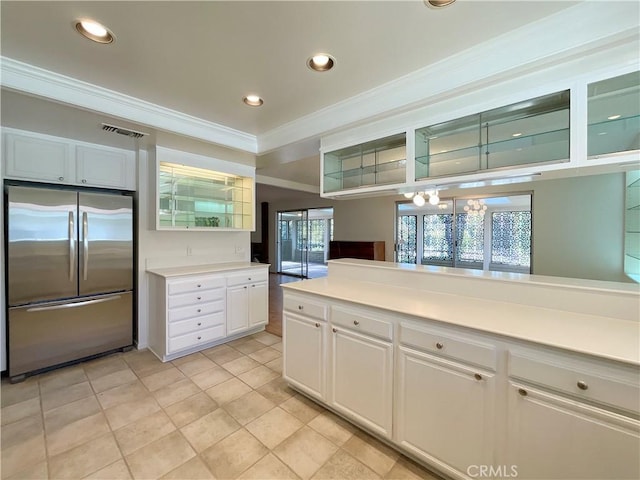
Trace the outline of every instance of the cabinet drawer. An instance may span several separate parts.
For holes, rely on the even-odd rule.
[[[168,313],[169,322],[172,322],[206,315],[219,312],[224,312],[224,300],[199,305],[170,309]]]
[[[341,307],[332,307],[331,314],[331,321],[333,324],[366,334],[378,337],[387,340],[392,340],[393,325],[391,322],[383,319],[377,319],[358,312],[340,308]]]
[[[171,353],[188,348],[194,347],[221,338],[225,336],[225,325],[219,325],[210,328],[168,339],[168,352]]]
[[[614,370],[608,366],[598,364],[574,358],[545,354],[541,355],[531,352],[509,351],[509,376],[516,378],[554,390],[564,392],[577,397],[617,407],[637,413],[640,407],[640,380],[637,369],[622,370],[618,368]]]
[[[168,307],[172,308],[189,305],[194,306],[215,301],[224,299],[225,295],[225,291],[224,288],[218,288],[216,289],[192,292],[176,295],[170,295],[168,298]]]
[[[189,292],[218,288],[226,286],[224,277],[199,276],[201,277],[190,277],[178,280],[170,280],[168,284],[168,294],[171,295]]]
[[[249,270],[235,273],[227,275],[227,286],[232,286],[250,283],[261,282],[266,282],[268,279],[268,273],[265,268],[265,270]]]
[[[464,337],[434,329],[406,323],[401,323],[400,328],[400,343],[423,351],[433,353],[468,363],[485,367],[495,371],[496,368],[496,350],[495,346],[488,344],[484,344]]]
[[[327,313],[327,306],[324,304],[315,302],[306,298],[287,295],[284,296],[283,305],[284,310],[297,313],[304,316],[326,321]]]
[[[220,312],[213,314],[170,323],[168,327],[169,337],[172,338],[188,333],[203,330],[212,327],[225,324],[225,317],[224,312]]]

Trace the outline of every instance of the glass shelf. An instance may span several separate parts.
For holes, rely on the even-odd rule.
[[[402,183],[406,181],[406,134],[403,133],[325,153],[323,157],[324,172],[323,179],[323,192],[333,192],[370,186]]]
[[[253,179],[210,170],[163,162],[159,162],[158,183],[159,206],[158,215],[158,228],[225,229],[236,229],[249,230],[253,228]]]
[[[416,180],[472,173],[493,169],[548,162],[569,161],[569,90],[540,97],[416,130]]]
[[[587,151],[589,157],[621,152],[632,151],[640,149],[640,71],[627,74],[597,82],[588,85],[588,146]]]

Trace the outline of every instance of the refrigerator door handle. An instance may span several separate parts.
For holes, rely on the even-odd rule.
[[[120,299],[121,295],[111,296],[112,297],[89,300],[81,302],[70,303],[60,304],[48,306],[38,307],[34,307],[27,309],[27,312],[34,312],[56,310],[60,309],[71,308],[106,302]]]
[[[74,216],[74,212],[69,210],[68,221],[69,250],[69,280],[72,281],[73,280],[75,263],[74,260],[76,255],[75,252],[76,247],[75,244],[76,237],[75,233]]]
[[[83,214],[83,258],[84,262],[83,267],[83,278],[86,282],[88,273],[89,248],[88,233],[88,216],[86,210]]]

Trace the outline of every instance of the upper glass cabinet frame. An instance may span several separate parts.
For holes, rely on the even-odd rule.
[[[470,174],[493,170],[545,163],[568,162],[570,157],[570,90],[565,90],[418,129],[415,132],[415,180]]]
[[[157,192],[156,229],[181,230],[185,229],[205,231],[218,230],[253,230],[255,205],[254,196],[254,176],[226,172],[158,159],[156,179]],[[224,166],[225,162],[219,161],[220,166]]]
[[[592,158],[599,158],[600,156],[625,152],[640,150],[640,71],[636,71],[588,84],[587,89],[587,157]]]
[[[380,185],[401,184],[406,181],[406,165],[407,161],[406,132],[402,132],[382,138],[324,153],[323,158],[323,192],[327,193]]]

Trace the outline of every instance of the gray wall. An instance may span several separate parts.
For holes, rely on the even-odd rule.
[[[616,281],[630,281],[624,274],[623,266],[624,196],[624,173],[598,175],[539,181],[492,187],[440,191],[441,197],[483,195],[481,194],[533,192],[533,270],[534,274]],[[396,201],[404,200],[403,196],[396,195],[350,200],[306,199],[298,201],[294,199],[269,204],[269,228],[270,248],[269,257],[275,272],[275,218],[278,210],[332,206],[334,210],[334,240],[347,240],[386,241],[386,261],[394,261],[393,250]]]

